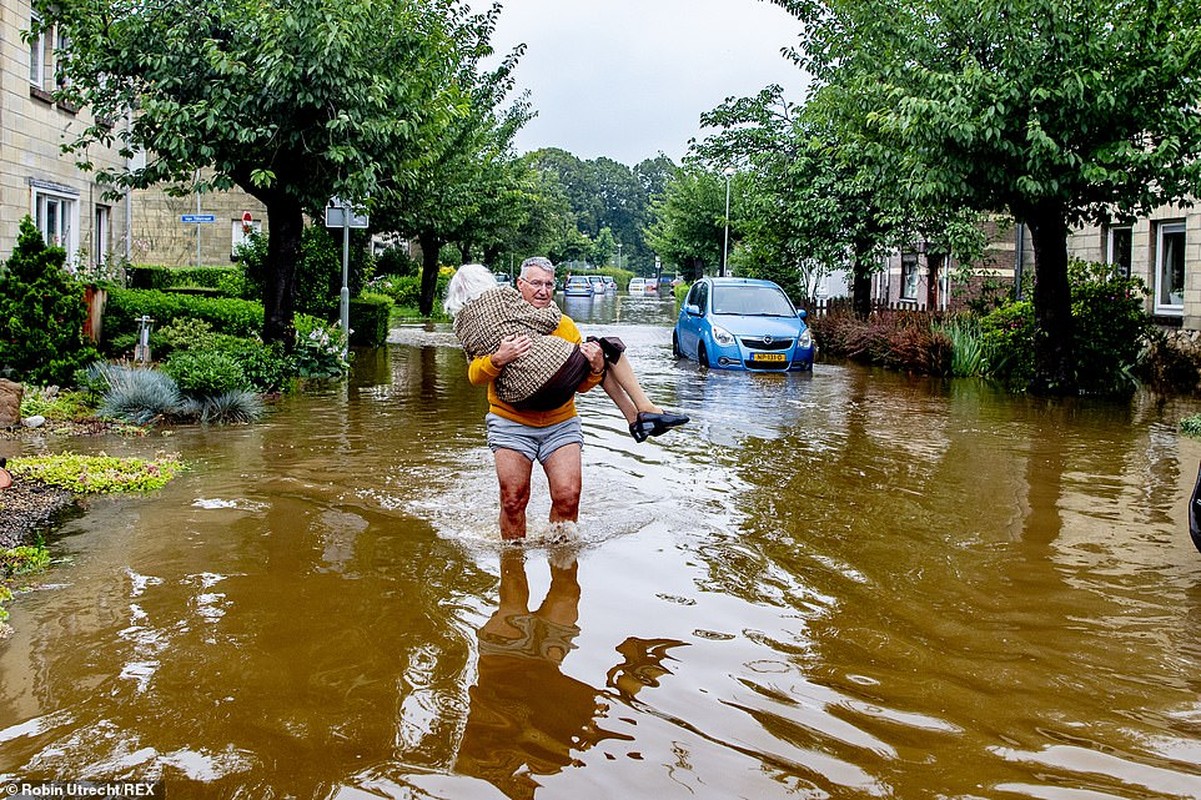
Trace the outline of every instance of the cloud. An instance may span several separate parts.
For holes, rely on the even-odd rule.
[[[557,146],[585,159],[607,156],[630,166],[661,151],[677,162],[686,153],[688,139],[700,135],[699,116],[731,96],[751,96],[770,83],[781,83],[799,100],[805,85],[805,75],[779,52],[795,44],[801,24],[780,8],[759,0],[511,0],[505,4],[492,44],[502,53],[522,41],[528,45],[516,72],[519,89],[528,89],[538,114],[517,137],[520,151]]]

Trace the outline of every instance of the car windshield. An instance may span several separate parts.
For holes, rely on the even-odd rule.
[[[778,288],[771,286],[742,285],[732,286],[713,286],[712,313],[730,315],[794,317],[796,313],[786,295]]]

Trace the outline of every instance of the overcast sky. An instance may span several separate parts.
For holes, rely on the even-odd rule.
[[[585,160],[605,155],[629,166],[662,152],[678,163],[687,150],[688,139],[700,136],[699,116],[731,96],[750,96],[771,83],[781,83],[797,101],[805,88],[803,73],[779,52],[795,43],[800,23],[778,7],[762,0],[505,0],[493,43],[499,53],[523,42],[528,46],[516,73],[519,89],[528,89],[538,115],[517,135],[518,152],[557,146]]]

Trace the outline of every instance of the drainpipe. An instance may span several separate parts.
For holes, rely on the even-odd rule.
[[[127,186],[125,190],[124,202],[125,208],[125,236],[124,257],[127,264],[131,262],[132,258],[132,196],[130,188]],[[127,133],[127,144],[128,142],[128,136],[131,132],[131,118],[127,115],[126,125]],[[126,161],[127,172],[131,171],[132,167],[132,157],[128,157]]]
[[[1016,251],[1015,258],[1015,298],[1020,302],[1023,298],[1024,247],[1024,224],[1019,221],[1016,223],[1015,236]]]

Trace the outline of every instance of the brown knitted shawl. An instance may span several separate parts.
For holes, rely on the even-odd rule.
[[[504,337],[516,334],[525,334],[534,338],[533,346],[525,355],[505,366],[495,382],[497,397],[509,404],[525,401],[538,391],[567,361],[576,345],[560,337],[548,335],[559,326],[561,312],[554,304],[540,310],[530,304],[513,287],[499,287],[487,291],[467,303],[454,318],[453,331],[469,357],[473,359],[495,353]]]

